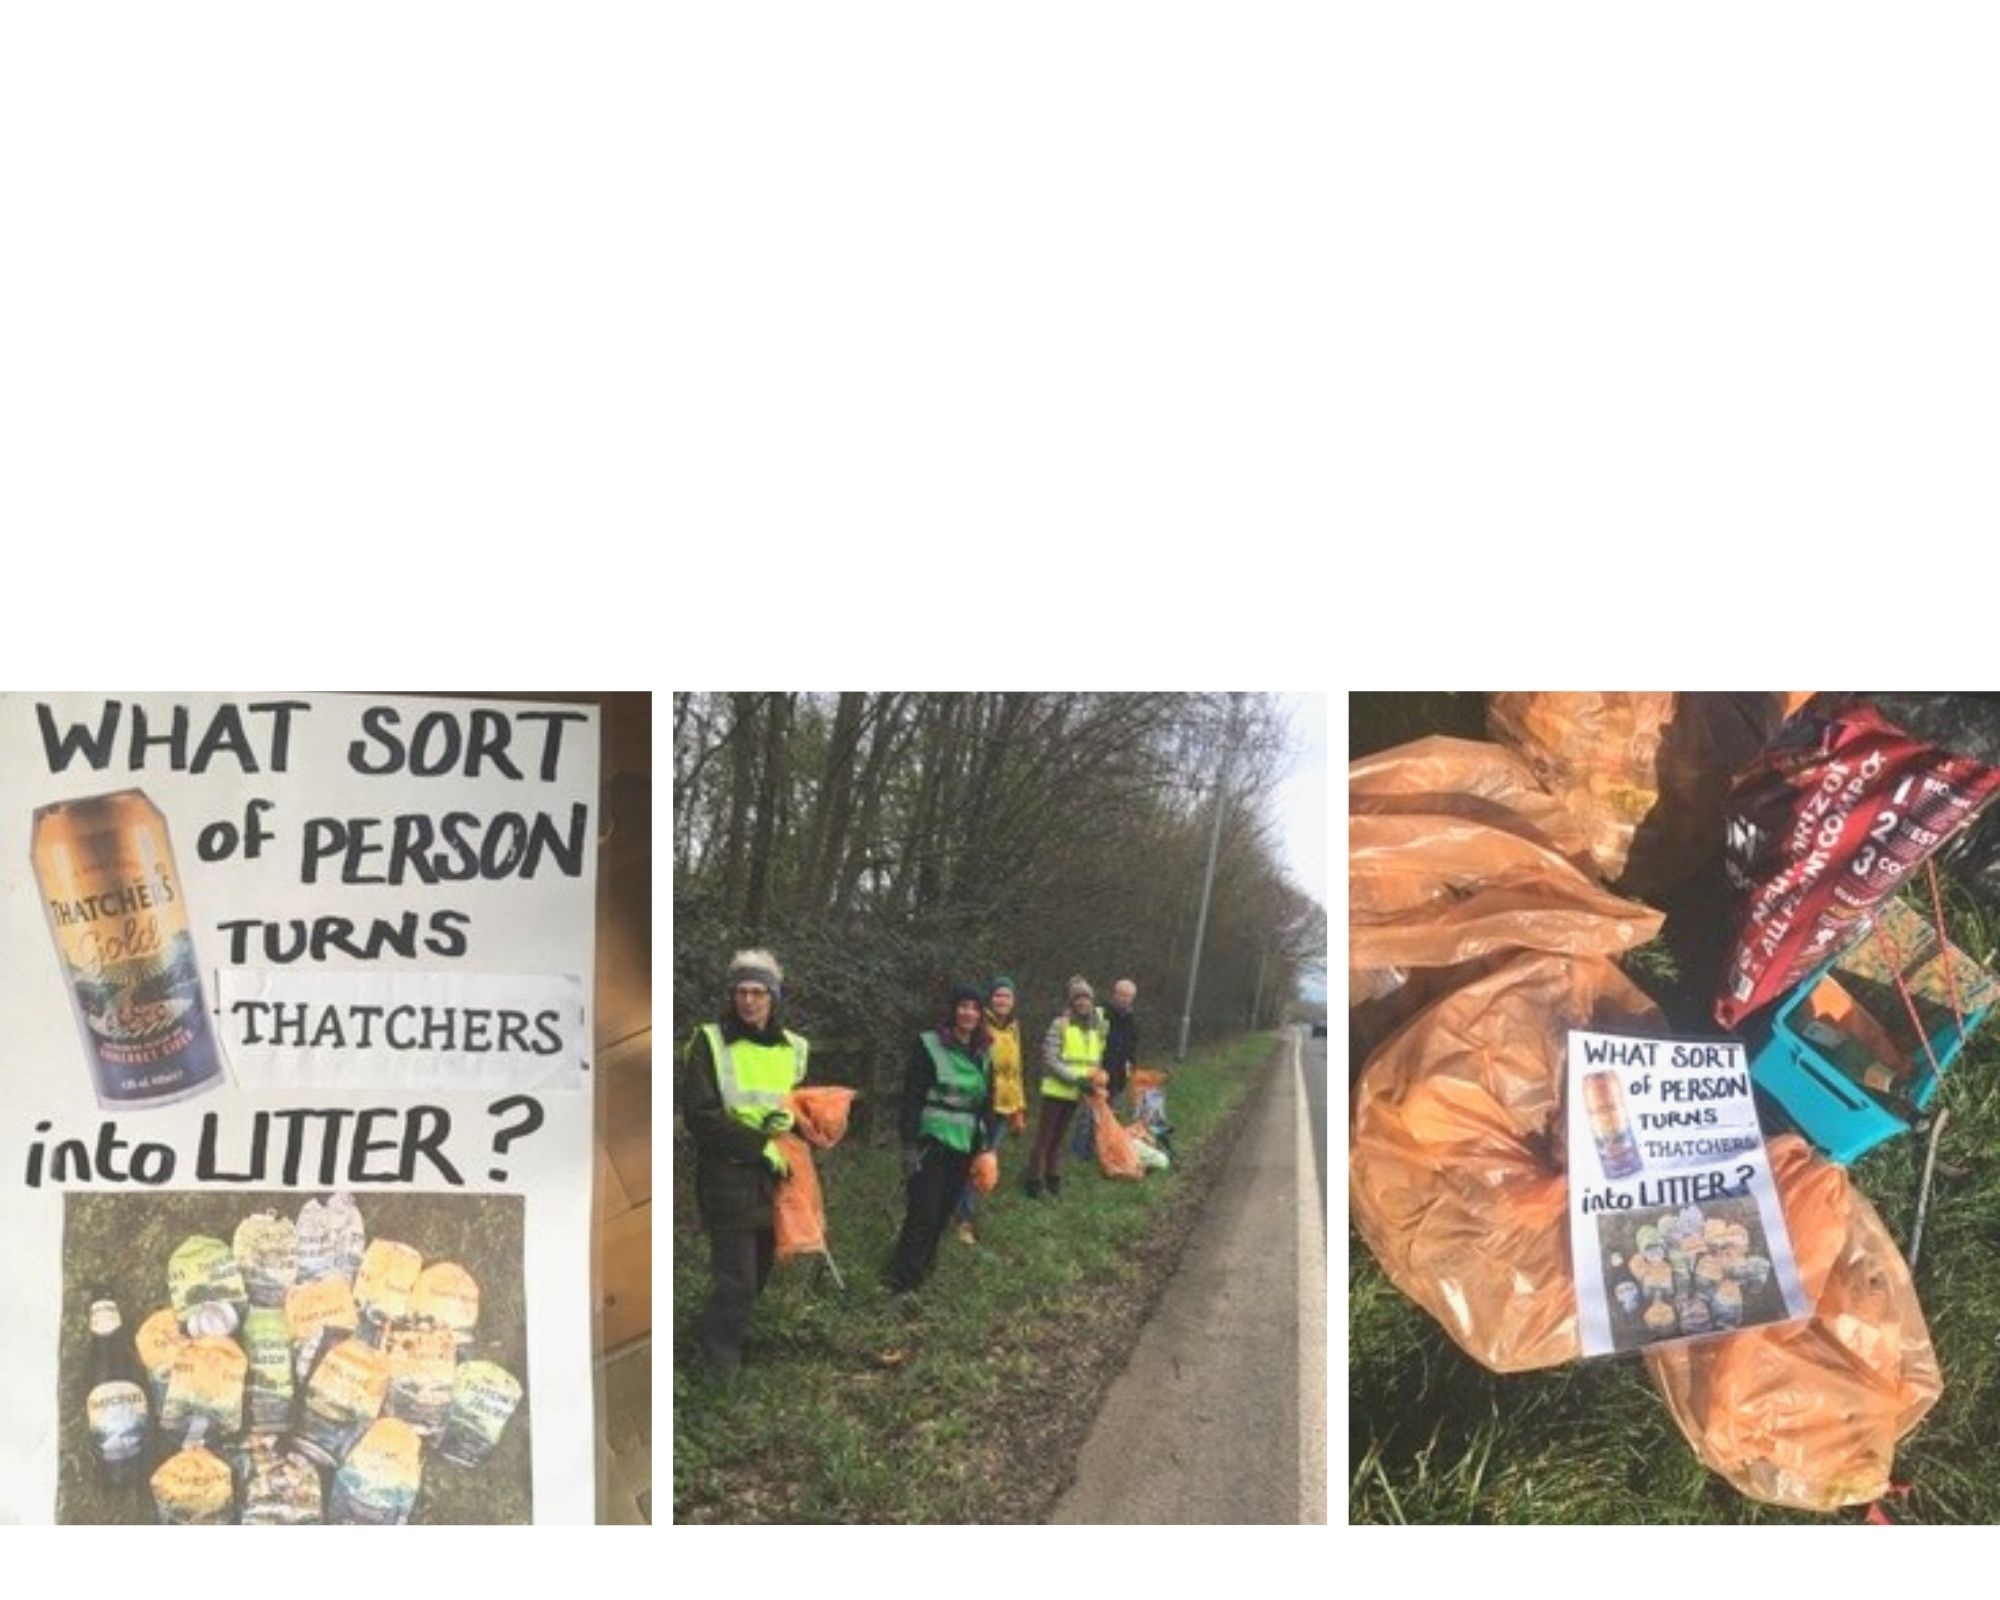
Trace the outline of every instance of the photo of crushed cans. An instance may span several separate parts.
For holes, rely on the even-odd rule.
[[[231,1240],[194,1235],[173,1250],[163,1278],[168,1304],[147,1311],[130,1334],[117,1303],[101,1297],[92,1301],[91,1443],[105,1485],[136,1484],[143,1467],[158,1522],[165,1524],[405,1524],[420,1505],[426,1466],[435,1455],[463,1472],[484,1469],[523,1399],[523,1384],[477,1345],[480,1293],[475,1276],[454,1261],[426,1262],[416,1245],[367,1237],[359,1206],[338,1192],[327,1201],[307,1200],[296,1223],[269,1210],[243,1218]]]

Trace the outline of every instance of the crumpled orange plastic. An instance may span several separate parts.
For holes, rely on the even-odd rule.
[[[1350,1145],[1350,1216],[1395,1287],[1433,1316],[1466,1353],[1494,1372],[1525,1371],[1570,1362],[1580,1354],[1568,1221],[1564,1095],[1568,1030],[1664,1031],[1658,1009],[1611,962],[1600,957],[1526,951],[1427,1007],[1374,1052],[1356,1085]]]
[[[1887,1227],[1842,1167],[1818,1157],[1795,1135],[1770,1140],[1772,1164],[1803,1289],[1816,1310],[1806,1320],[1740,1331],[1727,1337],[1669,1345],[1647,1352],[1648,1366],[1670,1412],[1701,1460],[1745,1495],[1790,1508],[1824,1511],[1875,1501],[1888,1491],[1895,1446],[1925,1415],[1942,1392],[1941,1374],[1908,1269]]]
[[[855,1089],[830,1086],[811,1086],[794,1090],[786,1099],[795,1120],[795,1131],[776,1140],[790,1164],[790,1175],[777,1185],[773,1209],[776,1260],[784,1261],[803,1253],[826,1253],[828,1249],[823,1195],[811,1154],[812,1147],[831,1148],[845,1136]]]

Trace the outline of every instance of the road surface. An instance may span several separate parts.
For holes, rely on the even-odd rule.
[[[1325,1044],[1298,1031],[1248,1113],[1249,1120],[1157,1311],[1140,1332],[1127,1370],[1115,1381],[1079,1459],[1078,1478],[1051,1517],[1057,1523],[1325,1523],[1326,1511],[1325,1180]]]

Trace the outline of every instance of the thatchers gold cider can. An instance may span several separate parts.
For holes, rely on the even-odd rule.
[[[299,1431],[293,1446],[322,1467],[332,1468],[338,1465],[363,1431],[379,1417],[386,1397],[389,1376],[387,1362],[382,1354],[357,1338],[349,1338],[331,1348],[316,1366],[308,1383]]]
[[[285,1309],[294,1351],[295,1372],[302,1383],[307,1379],[323,1352],[354,1334],[358,1326],[358,1313],[349,1283],[342,1278],[324,1278],[295,1284],[287,1293]]]
[[[230,1524],[235,1521],[234,1480],[228,1464],[204,1446],[198,1423],[186,1446],[160,1466],[151,1478],[150,1485],[160,1523],[170,1525]]]
[[[203,987],[180,879],[163,816],[142,791],[127,790],[45,806],[35,812],[31,858],[99,1100],[106,1108],[161,1105],[189,1097],[222,1081],[223,1066]]]
[[[251,1307],[283,1309],[287,1294],[298,1275],[296,1228],[291,1220],[267,1211],[246,1217],[234,1231],[232,1252],[242,1272]]]
[[[221,1438],[242,1432],[248,1359],[234,1338],[204,1337],[190,1340],[178,1350],[161,1411],[161,1428],[169,1435],[178,1439],[200,1424],[211,1437]]]
[[[409,1422],[421,1436],[434,1437],[442,1430],[452,1401],[457,1361],[457,1339],[451,1327],[425,1318],[392,1325],[385,1334],[383,1350],[388,1363],[389,1383],[383,1414]]]
[[[410,1300],[411,1315],[417,1319],[429,1318],[453,1331],[460,1355],[469,1352],[473,1344],[479,1316],[480,1294],[478,1283],[468,1271],[454,1262],[438,1262],[425,1267],[419,1276]]]
[[[301,1456],[278,1448],[268,1440],[255,1440],[249,1450],[241,1515],[242,1525],[291,1525],[318,1524],[324,1521],[322,1486],[318,1470]]]
[[[444,1434],[439,1444],[439,1455],[457,1465],[472,1468],[481,1467],[492,1454],[523,1396],[522,1384],[498,1364],[484,1359],[460,1364],[455,1375],[453,1396]]]
[[[147,1374],[156,1413],[163,1404],[174,1366],[180,1351],[189,1341],[182,1328],[178,1313],[170,1306],[153,1313],[140,1327],[135,1337],[136,1353]]]
[[[421,1484],[421,1442],[415,1430],[403,1420],[384,1417],[373,1423],[338,1469],[333,1481],[328,1510],[332,1523],[390,1525],[408,1522]]]
[[[423,1268],[421,1252],[406,1244],[379,1238],[368,1243],[354,1280],[354,1296],[362,1321],[362,1336],[379,1347],[387,1325],[409,1317],[411,1297]]]
[[[294,1396],[293,1355],[289,1327],[285,1312],[279,1309],[252,1308],[243,1326],[243,1344],[249,1361],[245,1394],[250,1431],[265,1436],[286,1431],[290,1422]]]

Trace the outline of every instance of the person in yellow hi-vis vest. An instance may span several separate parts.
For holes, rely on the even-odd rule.
[[[1043,1070],[1041,1112],[1023,1186],[1029,1198],[1060,1196],[1059,1165],[1064,1137],[1081,1100],[1100,1076],[1106,1038],[1105,1025],[1095,1006],[1092,985],[1079,975],[1067,985],[1068,1009],[1053,1020],[1043,1038],[1041,1057]]]
[[[700,1348],[713,1374],[726,1381],[737,1376],[754,1304],[768,1280],[774,1259],[773,1202],[777,1186],[789,1176],[788,1162],[775,1139],[794,1125],[785,1097],[805,1080],[809,1041],[779,1026],[776,1013],[783,995],[781,967],[768,950],[746,950],[733,955],[725,982],[729,998],[718,1021],[698,1028],[684,1050],[680,1097],[684,1121],[696,1149],[695,1188],[701,1223],[709,1235],[713,1285],[697,1331]]]

